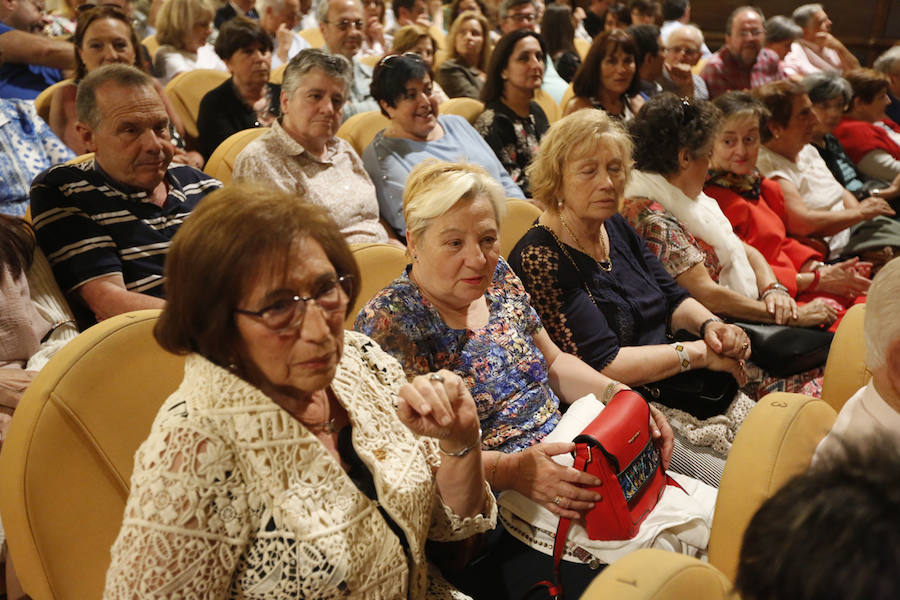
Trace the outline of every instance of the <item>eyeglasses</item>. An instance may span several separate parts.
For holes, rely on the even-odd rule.
[[[111,2],[102,2],[100,3],[86,3],[79,5],[76,9],[76,13],[80,14],[92,9],[100,7],[112,7],[117,9],[120,11],[124,11],[123,7],[117,3]]]
[[[675,46],[677,47],[666,48],[665,51],[666,53],[673,54],[683,53],[687,57],[692,57],[697,56],[701,53],[699,49],[690,48],[682,46]]]
[[[424,61],[420,54],[413,52],[406,52],[402,54],[392,54],[385,56],[377,63],[376,67],[389,67],[399,59],[404,58],[410,59],[424,64]]]
[[[352,28],[362,31],[364,28],[365,24],[363,20],[356,20],[344,19],[336,23],[332,24],[340,30],[340,31],[345,32]],[[329,20],[324,22],[329,23]]]
[[[507,18],[520,23],[534,23],[537,18],[535,14],[527,13],[517,13],[508,15]]]
[[[314,301],[327,315],[345,309],[354,288],[354,278],[350,275],[343,275],[323,284],[319,291],[308,297],[303,297],[295,295],[278,300],[272,304],[258,311],[251,311],[243,309],[235,308],[234,312],[257,318],[269,329],[277,333],[283,333],[296,328],[301,325],[306,314],[309,302]]]

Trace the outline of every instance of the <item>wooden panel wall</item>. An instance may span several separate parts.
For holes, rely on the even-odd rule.
[[[863,65],[869,66],[880,53],[900,40],[900,3],[896,0],[820,0],[833,23],[832,31],[861,61]],[[791,2],[783,0],[760,0],[756,2],[744,2],[732,0],[691,0],[692,20],[700,26],[707,38],[707,43],[713,51],[724,42],[724,26],[726,18],[734,8],[747,4],[754,4],[760,7],[767,17],[779,14],[789,16],[795,7],[806,3],[802,0]]]

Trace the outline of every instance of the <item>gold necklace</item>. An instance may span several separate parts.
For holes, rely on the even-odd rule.
[[[611,255],[610,250],[605,242],[602,230],[601,229],[600,240],[604,252],[607,256],[606,260],[599,259],[590,253],[583,247],[578,239],[568,225],[563,216],[560,212],[559,217],[561,222],[565,230],[575,242],[579,250],[586,254],[596,261],[600,268],[608,273],[612,268]]]

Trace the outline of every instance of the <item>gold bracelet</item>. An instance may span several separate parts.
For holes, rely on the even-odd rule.
[[[438,442],[438,448],[441,453],[447,456],[454,457],[464,457],[472,450],[481,443],[482,433],[480,426],[479,427],[475,441],[471,444],[458,450],[448,452],[443,449]]]

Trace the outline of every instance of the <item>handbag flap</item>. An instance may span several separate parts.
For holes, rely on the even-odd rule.
[[[573,441],[577,443],[584,443],[599,448],[610,461],[617,475],[627,469],[642,453],[651,441],[649,422],[650,415],[649,406],[642,396],[631,390],[621,390],[615,395],[601,412]]]

